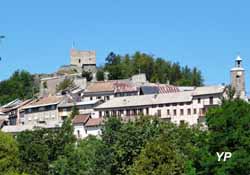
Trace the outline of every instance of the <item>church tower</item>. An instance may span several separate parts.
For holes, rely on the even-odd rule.
[[[242,60],[240,56],[237,56],[236,60],[235,61],[235,67],[231,69],[231,85],[235,90],[235,94],[236,96],[241,98],[244,99],[245,97],[245,71],[243,67],[242,66]]]

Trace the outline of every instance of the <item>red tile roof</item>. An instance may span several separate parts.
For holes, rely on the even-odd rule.
[[[97,81],[99,82],[94,82],[92,83],[88,86],[87,87],[86,92],[99,92],[110,91],[114,91],[114,84],[113,86],[114,82],[112,81]]]
[[[180,90],[179,91],[178,87],[171,85],[160,85],[158,86],[159,90],[159,93],[168,93],[179,92]]]
[[[101,119],[103,118],[90,118],[87,122],[85,126],[89,127],[93,126],[97,126],[101,125],[103,120]]]
[[[63,97],[61,96],[47,96],[49,97],[45,97],[38,99],[34,100],[30,103],[29,103],[23,107],[23,109],[35,107],[44,106],[53,104],[57,104],[61,102],[63,99]]]
[[[89,119],[89,115],[85,115],[81,114],[80,115],[76,115],[73,120],[73,124],[78,124],[82,123],[85,124]]]
[[[122,92],[132,92],[137,91],[137,87],[131,83],[126,81],[120,80],[109,80],[107,81],[100,81],[94,82],[87,86],[86,92],[103,92],[110,91],[115,93]]]
[[[137,91],[137,87],[131,83],[123,81],[116,81],[114,84],[115,90],[114,88],[115,93],[122,92],[132,92]]]

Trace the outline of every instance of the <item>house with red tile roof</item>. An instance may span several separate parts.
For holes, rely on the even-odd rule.
[[[90,135],[92,135],[97,136],[101,134],[102,119],[100,118],[92,118],[88,115],[80,114],[75,116],[72,122],[74,127],[74,135],[75,135],[77,139],[81,139],[85,138]]]

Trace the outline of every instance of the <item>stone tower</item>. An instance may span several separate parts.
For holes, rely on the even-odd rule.
[[[240,56],[237,56],[236,60],[235,61],[235,67],[232,68],[230,72],[231,72],[231,86],[235,89],[236,93],[235,95],[240,98],[245,99],[245,71],[243,67],[242,66],[242,60]]]
[[[94,51],[82,51],[74,49],[71,49],[70,56],[71,61],[70,64],[78,67],[85,71],[89,71],[93,73],[94,72],[96,71],[96,52]]]

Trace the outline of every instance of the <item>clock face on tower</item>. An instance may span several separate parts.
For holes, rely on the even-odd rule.
[[[237,72],[237,76],[241,76],[242,74],[242,72]]]

